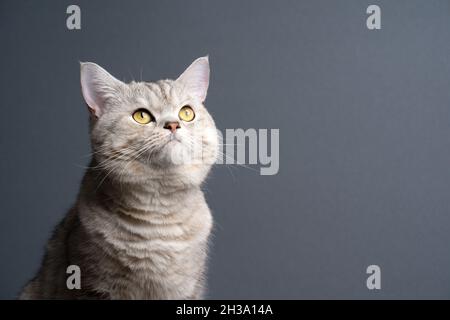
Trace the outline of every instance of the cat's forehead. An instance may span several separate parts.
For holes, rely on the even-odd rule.
[[[127,98],[131,103],[152,109],[156,109],[160,111],[165,108],[171,106],[177,106],[183,102],[187,98],[184,91],[174,80],[161,80],[156,82],[133,82],[128,85],[130,90]]]

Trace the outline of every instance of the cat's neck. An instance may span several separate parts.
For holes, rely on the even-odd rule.
[[[87,198],[111,210],[119,208],[130,211],[139,212],[155,212],[159,214],[169,214],[178,208],[182,204],[194,193],[201,192],[199,186],[178,172],[183,169],[171,170],[155,170],[150,168],[137,177],[119,175],[100,170],[88,170],[82,184],[82,195]]]

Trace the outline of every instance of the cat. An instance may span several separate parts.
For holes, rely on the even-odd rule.
[[[210,70],[208,56],[196,59],[176,80],[162,80],[155,82],[135,82],[125,83],[115,78],[95,63],[81,63],[81,86],[83,96],[90,112],[90,131],[92,158],[82,181],[76,203],[57,227],[47,245],[45,255],[38,273],[23,289],[19,299],[203,299],[205,295],[205,277],[209,236],[213,225],[212,217],[201,187],[217,156],[219,140],[214,121],[203,104],[207,94]],[[69,288],[67,268],[72,265],[78,266],[80,271],[80,288]]]

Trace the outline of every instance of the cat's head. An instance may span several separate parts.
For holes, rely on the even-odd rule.
[[[98,65],[90,62],[81,63],[81,82],[82,92],[91,114],[91,140],[94,158],[98,168],[110,172],[109,176],[124,179],[145,179],[147,175],[152,175],[177,174],[193,183],[201,183],[217,156],[218,146],[218,136],[214,122],[203,103],[206,97],[209,83],[209,64],[208,57],[203,57],[196,60],[175,80],[162,80],[155,82],[137,82],[125,83],[115,78]]]

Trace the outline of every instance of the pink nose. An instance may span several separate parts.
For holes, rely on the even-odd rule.
[[[179,127],[180,128],[179,122],[166,122],[164,126],[165,129],[169,129],[172,133],[176,131]]]

